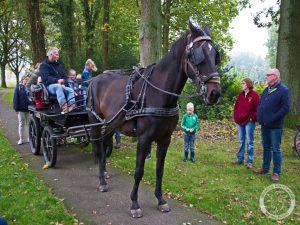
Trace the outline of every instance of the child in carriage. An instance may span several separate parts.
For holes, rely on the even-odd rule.
[[[77,82],[76,75],[76,71],[74,69],[70,69],[68,75],[67,81],[68,87],[72,88],[75,92],[77,96],[78,85],[79,86]]]

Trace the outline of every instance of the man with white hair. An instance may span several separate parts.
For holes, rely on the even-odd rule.
[[[72,111],[75,107],[75,94],[73,89],[65,86],[64,83],[67,78],[65,74],[64,69],[58,61],[59,55],[59,50],[55,47],[51,47],[48,51],[47,56],[40,66],[40,73],[42,78],[42,82],[47,86],[48,91],[52,94],[56,94],[59,104],[63,112],[68,112]]]
[[[282,154],[280,149],[282,132],[283,130],[284,118],[290,109],[290,98],[291,98],[289,90],[287,86],[281,83],[280,74],[278,69],[274,68],[269,70],[266,76],[268,87],[263,91],[260,102],[258,108],[257,117],[258,121],[261,125],[261,134],[263,149],[263,164],[261,168],[253,172],[260,174],[268,173],[270,168],[270,164],[273,157],[273,173],[270,180],[278,181],[280,176],[282,160]]]

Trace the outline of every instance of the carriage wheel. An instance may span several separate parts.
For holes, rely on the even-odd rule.
[[[106,156],[107,158],[111,156],[113,147],[113,137],[112,137],[108,140],[106,148]]]
[[[297,155],[300,156],[300,130],[299,128],[296,132],[294,140],[294,148]]]
[[[35,155],[39,155],[40,151],[41,143],[41,132],[40,125],[38,119],[33,116],[30,118],[29,125],[29,141],[31,152]]]
[[[51,127],[47,125],[44,129],[42,133],[42,147],[44,159],[45,161],[48,165],[48,167],[54,167],[56,163],[57,155],[57,147],[56,138],[53,137],[53,132]]]

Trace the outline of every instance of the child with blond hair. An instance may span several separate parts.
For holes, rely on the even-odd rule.
[[[195,144],[195,134],[196,132],[199,128],[198,116],[194,113],[194,106],[191,102],[187,104],[187,113],[184,114],[181,121],[181,127],[183,128],[184,132],[184,157],[183,161],[186,162],[188,158],[189,151],[190,149],[190,158],[191,162],[195,163],[194,142]]]

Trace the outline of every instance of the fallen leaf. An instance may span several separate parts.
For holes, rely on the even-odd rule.
[[[246,212],[248,213],[244,214],[244,219],[247,219],[251,217],[252,213],[252,211],[249,211],[251,212]]]

